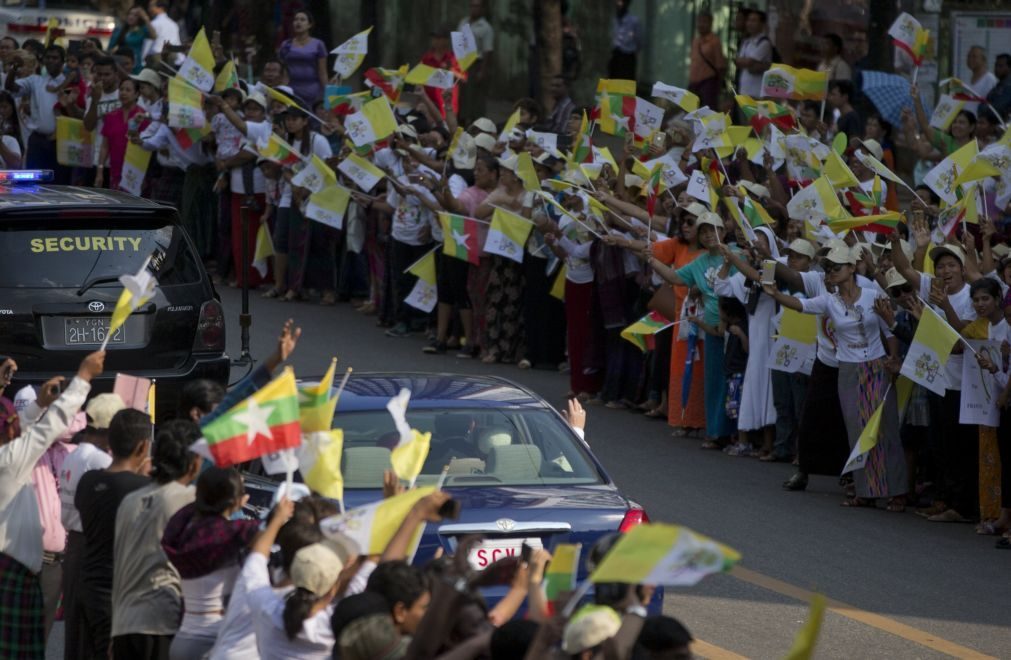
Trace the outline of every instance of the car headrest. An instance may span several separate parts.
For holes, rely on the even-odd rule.
[[[512,431],[506,427],[498,426],[483,428],[478,435],[477,446],[479,450],[484,454],[489,454],[493,448],[505,446],[512,444]]]

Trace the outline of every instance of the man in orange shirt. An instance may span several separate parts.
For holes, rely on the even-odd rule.
[[[714,110],[718,108],[719,95],[727,66],[719,38],[712,31],[712,15],[707,9],[698,13],[696,27],[699,34],[692,40],[689,76],[689,89],[700,98],[700,104],[708,106]]]

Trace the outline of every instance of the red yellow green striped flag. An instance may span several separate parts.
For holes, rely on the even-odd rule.
[[[752,228],[756,228],[762,226],[774,226],[775,223],[761,204],[747,195],[745,195],[743,201],[742,209],[744,217],[747,219]]]
[[[478,266],[480,259],[479,225],[475,219],[460,215],[447,213],[439,213],[439,220],[442,226],[444,241],[443,254],[454,257]]]
[[[581,544],[558,543],[553,549],[551,559],[546,570],[543,581],[545,594],[549,602],[557,600],[563,592],[575,590],[581,549]]]
[[[870,231],[878,233],[889,234],[893,232],[903,220],[901,215],[897,212],[887,212],[882,214],[861,216],[828,221],[828,228],[835,233],[847,230],[853,230]]]
[[[301,440],[300,417],[297,389],[293,370],[287,367],[283,373],[255,393],[203,427],[203,439],[215,464],[220,467],[227,467],[271,453],[298,446]]]
[[[621,337],[633,343],[644,352],[649,349],[648,339],[665,328],[669,327],[674,324],[669,321],[661,314],[655,311],[651,311],[646,315],[621,331]]]

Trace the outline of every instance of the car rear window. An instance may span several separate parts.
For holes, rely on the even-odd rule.
[[[201,271],[180,227],[162,222],[117,220],[114,226],[101,227],[101,220],[89,219],[88,223],[97,227],[83,227],[81,222],[53,222],[25,218],[0,224],[0,279],[0,287],[21,288],[79,288],[90,282],[96,288],[121,286],[116,280],[120,275],[137,273],[147,257],[157,253],[164,253],[164,261],[158,271],[159,282],[163,285],[194,283],[201,279]]]
[[[453,487],[480,486],[539,486],[600,484],[603,479],[582,443],[575,438],[571,429],[555,415],[544,410],[490,409],[453,409],[408,410],[407,420],[413,429],[432,433],[429,454],[417,483],[421,485],[435,484],[445,466],[450,466],[446,484]],[[399,441],[390,413],[383,410],[341,413],[335,417],[333,426],[343,430],[344,444],[342,462],[345,486],[349,488],[382,488],[382,470],[390,467],[389,452]]]

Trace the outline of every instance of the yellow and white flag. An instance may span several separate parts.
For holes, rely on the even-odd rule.
[[[786,205],[790,219],[803,220],[817,226],[823,220],[835,219],[843,216],[842,208],[832,184],[827,177],[822,176],[798,192]]]
[[[418,476],[421,472],[430,450],[431,433],[422,433],[410,427],[406,419],[406,414],[411,392],[406,389],[403,389],[387,403],[387,409],[390,413],[400,437],[398,444],[391,452],[391,461],[394,471],[399,479],[410,482],[412,487]]]
[[[700,100],[698,96],[687,90],[660,82],[655,82],[651,94],[653,97],[665,99],[677,105],[684,110],[690,112],[697,110],[700,105]]]
[[[550,295],[560,301],[565,302],[565,286],[567,275],[567,266],[564,262],[556,275],[549,295]]]
[[[881,177],[889,180],[901,185],[905,185],[904,181],[896,174],[880,161],[870,154],[858,148],[853,155],[866,167]]]
[[[498,142],[508,142],[510,134],[519,123],[520,117],[520,112],[518,108],[508,118],[498,138]]]
[[[942,160],[924,176],[923,182],[947,204],[954,205],[958,200],[956,181],[961,173],[966,169],[978,154],[978,145],[974,139]]]
[[[803,627],[796,634],[793,645],[783,660],[810,660],[813,656],[828,600],[821,594],[813,594],[807,619]]]
[[[345,122],[348,136],[355,146],[359,147],[370,144],[387,137],[395,131],[397,124],[390,105],[386,97],[382,96],[367,103],[358,111],[348,116]]]
[[[302,433],[302,444],[295,449],[299,467],[306,485],[315,492],[325,497],[342,501],[344,484],[341,468],[343,441],[343,432],[340,428],[331,430]]]
[[[404,271],[414,275],[418,278],[414,286],[404,302],[409,305],[427,313],[432,311],[437,303],[436,269],[435,252],[438,247],[429,252]]]
[[[833,186],[837,189],[841,189],[853,187],[859,187],[860,183],[850,169],[837,152],[833,148],[829,153],[824,163],[823,174],[828,177]]]
[[[213,90],[216,93],[220,93],[228,89],[240,89],[239,81],[234,60],[229,59],[222,68],[215,79]]]
[[[331,168],[318,156],[313,154],[309,160],[303,163],[301,168],[295,173],[290,182],[292,186],[309,189],[313,193],[319,193],[324,187],[336,184],[336,176]]]
[[[151,152],[131,142],[126,147],[119,188],[135,196],[140,196],[142,192],[142,186],[151,158]]]
[[[312,194],[307,200],[303,213],[305,217],[338,229],[342,229],[345,215],[350,199],[350,193],[348,189],[334,183],[326,186],[318,192]]]
[[[452,71],[445,69],[432,67],[424,64],[418,64],[408,73],[405,82],[409,84],[420,85],[442,89],[450,89],[456,84],[456,78]]]
[[[202,27],[194,39],[190,50],[185,60],[179,69],[178,76],[187,81],[203,92],[209,92],[214,87],[215,77],[213,72],[215,63],[211,48],[204,29]]]
[[[331,51],[331,53],[337,56],[334,63],[333,70],[342,78],[348,78],[355,72],[362,63],[368,51],[368,36],[373,28],[369,28],[355,35]]]
[[[100,350],[104,350],[109,339],[125,322],[130,315],[154,296],[157,291],[158,281],[148,268],[152,258],[148,257],[135,275],[121,275],[119,279],[124,288],[119,298],[112,314],[106,338]]]
[[[358,544],[362,554],[373,555],[381,555],[408,515],[415,503],[435,491],[435,487],[424,487],[409,490],[393,497],[353,509],[344,514],[326,518],[319,522],[321,531],[327,536],[343,535],[349,537]]]
[[[903,376],[941,396],[945,393],[947,382],[945,367],[953,347],[960,337],[958,333],[929,306],[924,306],[920,321],[900,371]]]
[[[841,474],[844,474],[864,468],[869,452],[877,445],[880,433],[881,422],[891,385],[889,384],[883,399],[867,422],[851,452]]]
[[[384,172],[369,161],[362,157],[352,152],[342,161],[338,165],[337,169],[348,177],[360,188],[367,193],[385,176]]]
[[[477,46],[475,37],[469,24],[464,23],[459,30],[451,32],[451,41],[452,49],[458,65],[462,71],[467,71],[480,56]]]
[[[784,308],[778,332],[770,352],[772,358],[771,369],[789,373],[799,373],[810,375],[815,361],[818,317]]]
[[[206,123],[206,119],[203,109],[203,95],[200,90],[177,76],[169,79],[168,88],[168,110],[167,117],[169,126],[173,128],[203,128]],[[210,82],[213,86],[213,77]]]
[[[523,217],[500,208],[495,208],[484,248],[486,253],[499,255],[521,263],[523,262],[524,247],[533,227],[533,223]]]
[[[664,586],[692,586],[708,575],[729,571],[742,557],[737,551],[682,526],[656,523],[646,523],[635,526],[623,535],[591,574],[590,579],[594,584],[610,582]]]
[[[963,110],[967,102],[953,98],[951,95],[946,94],[941,96],[930,118],[929,125],[932,127],[942,131],[947,131],[957,115]]]
[[[56,120],[57,160],[59,164],[69,167],[94,167],[94,141],[92,133],[84,129],[83,120],[60,116]]]
[[[251,265],[262,277],[266,277],[268,270],[268,264],[267,259],[275,254],[272,239],[268,225],[265,223],[261,222],[257,232],[256,240],[253,258]]]

